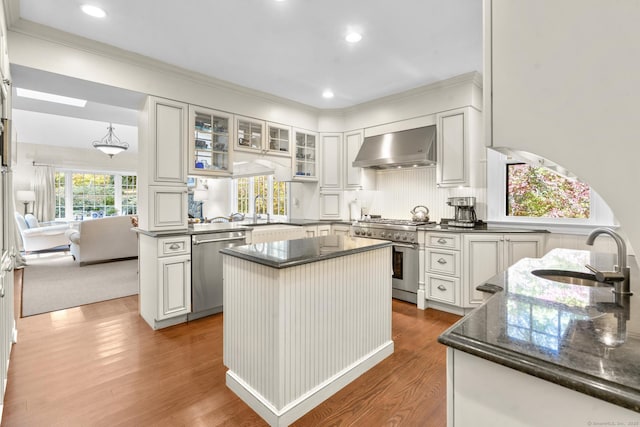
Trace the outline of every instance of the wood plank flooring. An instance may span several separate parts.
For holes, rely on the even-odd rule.
[[[225,386],[225,368],[222,363],[222,315],[217,315],[158,331],[151,330],[138,314],[137,297],[133,296],[25,318],[18,320],[18,341],[12,352],[2,426],[266,426],[265,422]],[[420,311],[414,305],[393,300],[393,326],[394,354],[297,421],[293,426],[403,426],[438,427],[446,425],[446,402],[445,347],[437,343],[437,336],[460,317],[435,310]],[[16,283],[21,285],[21,274],[17,272]]]

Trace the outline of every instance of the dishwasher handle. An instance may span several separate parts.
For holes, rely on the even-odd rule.
[[[210,243],[220,242],[235,241],[245,240],[245,237],[232,237],[228,238],[211,239],[203,240],[193,240],[193,245],[197,245],[201,244]]]

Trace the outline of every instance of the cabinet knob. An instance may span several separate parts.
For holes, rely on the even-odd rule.
[[[439,238],[437,241],[438,243],[443,244],[447,243],[446,239],[443,238]]]
[[[436,288],[441,291],[446,291],[446,287],[444,285],[440,285]]]
[[[445,259],[441,258],[437,260],[438,263],[442,265],[446,264],[448,262]]]

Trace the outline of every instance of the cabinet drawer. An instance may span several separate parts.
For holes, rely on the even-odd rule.
[[[441,250],[426,248],[426,265],[427,273],[433,273],[450,275],[459,277],[460,273],[460,253],[457,251]]]
[[[427,233],[426,246],[439,248],[443,248],[459,250],[460,248],[460,234],[445,234]]]
[[[174,236],[172,237],[158,238],[158,253],[160,257],[165,256],[181,255],[190,253],[191,246],[190,243],[190,236]]]
[[[450,304],[458,304],[457,299],[457,295],[459,295],[460,281],[456,278],[450,278],[428,275],[426,277],[427,282],[426,286],[427,292],[427,299],[437,301],[439,301]]]

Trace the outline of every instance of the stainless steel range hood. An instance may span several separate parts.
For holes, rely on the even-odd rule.
[[[352,164],[355,167],[382,169],[400,167],[423,166],[434,165],[436,161],[436,125],[424,127],[379,135],[365,138],[359,152]]]

